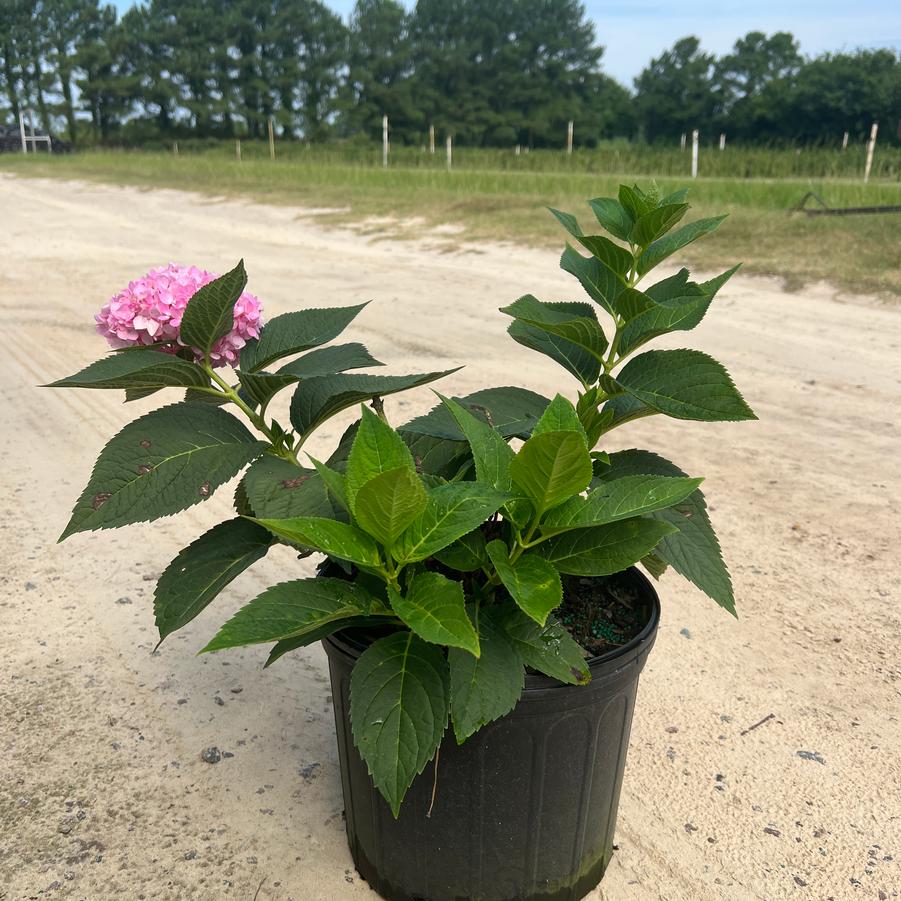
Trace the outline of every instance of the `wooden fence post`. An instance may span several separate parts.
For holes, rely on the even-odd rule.
[[[271,115],[268,119],[268,135],[269,143],[270,159],[275,160],[275,143],[273,121]]]
[[[238,162],[241,162],[242,158],[241,143],[240,139],[236,139],[235,144],[236,158]]]
[[[450,171],[452,170],[452,159],[453,155],[452,146],[452,138],[449,134],[446,138],[446,158],[447,170]]]
[[[435,154],[435,132],[434,125],[430,123],[429,128],[429,150],[430,154]]]
[[[721,133],[719,140],[719,147],[720,151],[724,151],[726,144],[726,137],[725,133]]]
[[[692,147],[691,170],[691,177],[696,179],[698,172],[698,162],[699,140],[699,131],[695,128],[692,132]]]
[[[686,148],[686,133],[682,133],[681,135],[680,142],[680,150],[684,151]]]
[[[864,178],[864,183],[868,182],[870,176],[878,130],[878,122],[872,124],[869,140],[867,144],[867,148]]]
[[[574,123],[571,119],[568,123],[567,134],[567,154],[571,156],[573,149]]]
[[[176,140],[173,145],[173,152],[175,156],[179,155],[178,143]]]
[[[383,168],[388,168],[388,150],[389,146],[388,141],[388,119],[387,115],[383,115],[382,122],[382,164]]]
[[[842,150],[846,152],[847,148],[849,139],[849,132],[846,130],[843,135],[842,144]]]

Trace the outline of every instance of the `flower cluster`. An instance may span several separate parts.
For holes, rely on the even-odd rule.
[[[108,302],[95,317],[98,332],[116,349],[134,345],[158,345],[160,350],[175,353],[179,346],[186,346],[180,337],[179,328],[186,305],[199,288],[214,280],[218,276],[194,266],[187,267],[172,264],[162,269],[152,270],[144,276],[129,283],[127,287]],[[258,298],[245,291],[235,304],[233,328],[213,346],[210,356],[214,366],[235,365],[240,350],[249,339],[259,338],[261,305]],[[196,348],[192,348],[199,361],[204,355]]]

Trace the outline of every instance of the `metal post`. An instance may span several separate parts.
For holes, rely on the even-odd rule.
[[[430,154],[435,154],[435,132],[434,125],[430,123],[429,128],[429,150]]]
[[[878,123],[874,122],[871,127],[870,137],[867,146],[867,151],[864,178],[864,183],[868,182],[870,176],[872,165],[878,129]]]
[[[574,123],[571,119],[568,123],[567,134],[567,155],[572,155],[573,145]]]
[[[388,135],[388,119],[387,115],[383,115],[382,122],[382,164],[383,168],[388,168],[388,154],[389,150]]]
[[[452,138],[449,134],[446,139],[446,158],[448,172],[452,170]]]
[[[691,177],[696,179],[698,171],[699,132],[697,129],[692,131],[692,147],[691,170]]]

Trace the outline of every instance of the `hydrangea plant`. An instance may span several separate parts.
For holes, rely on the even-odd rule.
[[[458,743],[511,710],[521,695],[526,667],[573,686],[590,681],[587,655],[558,619],[567,578],[606,578],[640,562],[657,578],[669,564],[733,613],[733,589],[698,486],[701,482],[649,451],[604,452],[595,448],[608,432],[635,419],[657,414],[702,421],[754,419],[722,365],[696,350],[638,350],[656,336],[696,326],[733,270],[707,282],[693,283],[685,269],[642,289],[638,285],[659,262],[719,225],[722,216],[675,228],[688,210],[683,191],[666,197],[623,186],[618,196],[589,202],[599,223],[612,237],[584,234],[573,215],[552,211],[589,257],[568,246],[561,261],[595,302],[546,303],[528,295],[506,307],[513,339],[556,360],[579,381],[575,402],[513,387],[487,389],[458,399],[441,395],[434,410],[396,429],[387,422],[382,397],[433,381],[449,371],[393,377],[348,372],[379,365],[360,344],[330,345],[363,307],[290,312],[259,328],[257,303],[246,294],[243,265],[213,282],[196,270],[163,270],[135,283],[104,308],[102,329],[131,344],[55,385],[126,389],[126,400],[168,387],[185,389],[185,399],[145,415],[124,428],[105,448],[63,534],[155,519],[199,503],[244,469],[234,500],[236,516],[200,536],[171,562],[156,586],[155,612],[161,640],[196,617],[230,581],[278,544],[327,557],[319,575],[277,583],[246,605],[219,630],[203,651],[270,642],[269,662],[340,630],[358,626],[369,639],[351,675],[350,702],[354,741],[395,816],[408,787],[438,750],[449,721]],[[308,436],[332,415],[362,402],[359,418],[326,461],[299,456]],[[292,386],[289,429],[266,415],[273,396]],[[217,372],[220,362],[233,365],[233,379]],[[254,435],[231,411],[241,412],[258,433]],[[611,320],[605,333],[597,307]]]

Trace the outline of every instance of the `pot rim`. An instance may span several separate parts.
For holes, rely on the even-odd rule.
[[[594,680],[598,676],[611,677],[626,667],[645,649],[648,643],[653,644],[661,615],[661,606],[655,588],[644,574],[634,566],[624,571],[637,581],[639,589],[649,602],[650,610],[648,621],[639,633],[626,644],[600,655],[585,659]],[[570,685],[540,673],[526,671],[523,693],[586,687]],[[324,645],[331,645],[336,651],[357,659],[365,648],[362,643],[349,638],[346,634],[347,630],[340,630],[322,639]]]

